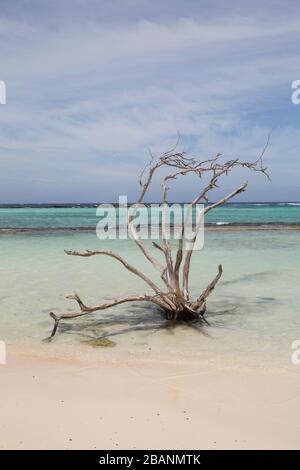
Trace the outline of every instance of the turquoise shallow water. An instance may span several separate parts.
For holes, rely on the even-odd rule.
[[[230,353],[238,357],[250,357],[290,364],[291,344],[295,339],[300,339],[300,236],[298,230],[234,231],[220,231],[206,232],[204,248],[194,253],[191,277],[193,294],[198,295],[215,274],[219,263],[223,265],[224,275],[208,304],[207,318],[211,325],[200,329],[182,325],[172,329],[164,320],[158,311],[143,304],[125,304],[87,318],[74,320],[62,324],[56,339],[58,343],[81,343],[93,338],[105,336],[115,341],[116,347],[131,350],[181,351],[192,354],[204,352]],[[63,297],[76,289],[88,304],[98,303],[115,297],[148,291],[142,282],[126,271],[114,260],[104,257],[89,258],[85,259],[69,257],[63,253],[64,248],[80,249],[102,247],[118,251],[150,275],[156,275],[131,242],[117,240],[100,242],[93,233],[46,233],[39,234],[0,234],[0,338],[10,343],[40,343],[50,332],[53,323],[48,314],[52,310],[56,312],[72,310],[75,306]]]
[[[36,208],[24,207],[22,208],[0,208],[0,228],[41,228],[45,229],[54,228],[77,228],[94,227],[100,219],[96,214],[96,207],[73,207],[51,208]],[[213,211],[208,214],[205,219],[205,223],[216,224],[300,224],[300,203],[285,203],[269,204],[257,203],[255,204],[228,204]]]

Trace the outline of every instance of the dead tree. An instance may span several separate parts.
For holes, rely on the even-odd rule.
[[[145,245],[141,240],[133,223],[137,209],[133,210],[128,217],[128,228],[134,241],[142,253],[157,271],[164,285],[164,289],[117,253],[103,249],[80,251],[65,250],[66,255],[85,257],[101,255],[112,257],[123,265],[127,270],[143,280],[152,293],[122,297],[109,302],[91,306],[86,305],[76,292],[66,298],[75,300],[79,307],[79,312],[58,314],[51,312],[50,315],[54,321],[54,326],[50,339],[55,335],[60,320],[68,320],[84,316],[93,312],[101,311],[126,302],[151,302],[160,308],[165,314],[167,319],[173,321],[204,321],[204,316],[206,309],[206,302],[222,275],[222,266],[218,265],[218,272],[201,294],[195,299],[190,298],[189,280],[191,260],[200,225],[196,225],[193,236],[189,243],[188,250],[184,250],[185,225],[183,222],[180,228],[181,233],[175,255],[172,251],[169,239],[167,234],[165,212],[168,205],[168,183],[178,177],[192,174],[198,175],[201,180],[205,175],[206,182],[190,204],[190,211],[200,202],[205,202],[204,215],[229,201],[246,190],[248,182],[246,182],[216,202],[210,204],[208,196],[213,189],[218,188],[219,180],[237,168],[243,168],[265,174],[269,178],[263,163],[263,159],[269,140],[269,138],[259,157],[254,162],[242,162],[238,158],[226,161],[222,163],[220,154],[203,161],[187,156],[185,152],[177,152],[176,147],[165,153],[156,159],[152,156],[150,161],[143,170],[139,182],[141,190],[136,207],[144,202],[145,196],[156,173],[159,169],[169,170],[168,174],[163,177],[161,182],[163,206],[162,211],[162,244],[153,242],[153,246],[163,254],[164,262],[162,263]]]

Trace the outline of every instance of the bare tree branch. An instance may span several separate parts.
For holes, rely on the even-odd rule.
[[[113,300],[110,302],[101,304],[96,307],[90,309],[84,308],[86,309],[79,311],[81,312],[76,312],[56,314],[52,312],[49,314],[53,319],[55,323],[49,341],[53,338],[57,330],[58,324],[62,319],[69,320],[74,318],[81,317],[90,313],[101,310],[105,310],[114,306],[119,305],[123,303],[137,301],[144,301],[157,303],[153,297],[145,295],[141,295],[139,296],[129,296]]]
[[[202,307],[206,300],[209,295],[211,294],[222,275],[223,272],[222,265],[218,265],[218,273],[216,276],[204,291],[198,298],[196,302],[193,304],[192,308],[196,310],[197,310]]]
[[[145,257],[158,272],[167,289],[166,293],[151,279],[117,253],[103,249],[79,251],[66,250],[66,254],[73,256],[88,257],[99,255],[105,255],[113,258],[120,262],[125,268],[145,282],[152,290],[154,294],[133,295],[119,298],[111,301],[88,307],[75,292],[66,298],[76,301],[81,311],[56,314],[51,311],[50,316],[54,321],[54,325],[50,339],[55,335],[60,321],[80,317],[98,311],[104,310],[128,302],[150,302],[158,306],[165,314],[168,320],[205,321],[203,317],[206,310],[206,301],[215,288],[222,275],[222,266],[219,265],[217,274],[196,300],[190,299],[189,280],[191,261],[197,239],[202,223],[201,217],[230,200],[247,189],[247,182],[215,202],[207,205],[202,213],[196,214],[196,226],[192,238],[186,245],[187,250],[184,257],[183,253],[185,236],[185,226],[199,202],[208,203],[210,192],[219,187],[219,180],[237,168],[243,168],[248,170],[262,173],[269,178],[263,159],[269,144],[270,136],[258,157],[252,162],[244,162],[237,158],[222,162],[220,153],[208,159],[200,159],[189,156],[183,151],[177,151],[180,135],[178,135],[178,141],[174,147],[157,158],[150,152],[150,160],[143,169],[139,179],[141,189],[136,205],[132,206],[128,218],[128,226],[131,237]],[[152,242],[153,247],[165,256],[162,262],[157,259],[141,240],[134,225],[134,221],[138,208],[143,203],[156,172],[162,168],[166,171],[161,181],[162,191],[162,243]],[[173,256],[167,224],[169,182],[191,174],[198,176],[201,181],[205,175],[207,183],[203,185],[190,204],[180,227],[180,235],[175,258]],[[182,276],[182,286],[179,282]]]
[[[86,250],[82,252],[70,250],[65,250],[66,255],[85,257],[89,257],[97,255],[105,255],[113,258],[119,261],[126,269],[139,277],[151,287],[156,293],[160,293],[160,288],[144,274],[139,270],[129,263],[122,257],[118,254],[108,250],[98,249],[92,251],[90,250]]]

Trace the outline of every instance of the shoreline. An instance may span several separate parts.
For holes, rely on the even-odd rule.
[[[259,354],[237,354],[227,351],[200,351],[176,350],[172,349],[168,350],[158,349],[148,346],[143,349],[135,349],[130,346],[126,347],[92,346],[82,343],[52,342],[43,341],[39,342],[24,342],[7,344],[7,362],[9,365],[9,357],[28,358],[33,358],[39,360],[62,362],[71,365],[112,365],[120,363],[127,364],[137,363],[148,365],[162,364],[173,366],[180,364],[184,366],[201,364],[204,361],[216,369],[222,370],[235,368],[237,370],[253,370],[296,371],[297,369],[288,361],[279,362],[263,356]]]
[[[82,203],[78,202],[60,203],[0,203],[0,209],[64,209],[69,208],[73,209],[88,208],[94,208],[100,206],[98,205],[106,204],[117,208],[120,207],[120,203],[115,201],[116,202],[96,202]],[[300,205],[300,201],[261,201],[253,202],[255,201],[244,202],[242,201],[238,202],[230,201],[225,202],[225,206],[231,207],[238,206],[281,206],[295,206]],[[147,207],[154,205],[161,204],[161,201],[152,201],[150,202],[146,202],[143,204]],[[179,204],[183,205],[192,203],[189,201],[174,202],[174,201],[169,204]],[[136,204],[137,202],[128,201],[126,206],[130,207]],[[210,201],[213,203],[217,201]]]
[[[209,224],[205,224],[205,231],[265,231],[269,230],[278,231],[283,230],[296,231],[300,231],[300,223],[281,224],[277,223],[267,223],[261,224],[251,223],[247,224],[245,223],[241,224],[237,223],[223,223]],[[52,234],[61,233],[92,233],[96,231],[96,226],[92,227],[36,227],[32,228],[28,227],[6,228],[0,228],[0,235],[3,234],[15,235],[20,234],[41,234],[54,233]],[[173,228],[172,224],[170,228]]]
[[[206,355],[201,358],[176,356],[168,357],[157,354],[153,358],[135,354],[120,354],[99,348],[88,358],[79,352],[70,359],[70,351],[62,356],[64,348],[52,344],[45,355],[39,355],[37,350],[21,347],[10,347],[7,366],[0,366],[0,378],[2,397],[0,404],[2,431],[0,438],[0,449],[223,449],[279,448],[292,449],[299,448],[297,415],[300,409],[300,383],[297,367],[285,369],[275,367],[253,366],[234,364],[229,358],[212,355]]]

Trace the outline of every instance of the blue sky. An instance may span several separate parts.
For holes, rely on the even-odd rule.
[[[15,0],[0,0],[0,79],[7,83],[7,105],[0,105],[0,203],[115,201],[121,193],[134,200],[138,192],[137,176],[148,157],[147,148],[159,153],[166,150],[176,141],[177,130],[182,134],[181,146],[191,153],[205,159],[219,151],[227,158],[254,159],[265,143],[268,133],[272,131],[271,141],[266,160],[272,180],[271,184],[258,174],[250,175],[239,173],[225,180],[220,195],[249,178],[249,190],[238,200],[259,201],[300,200],[300,107],[291,103],[291,82],[300,78],[300,10],[296,1],[247,1],[155,0]],[[175,201],[189,199],[200,182],[185,180],[170,194]],[[160,190],[156,184],[149,199],[160,200]]]

